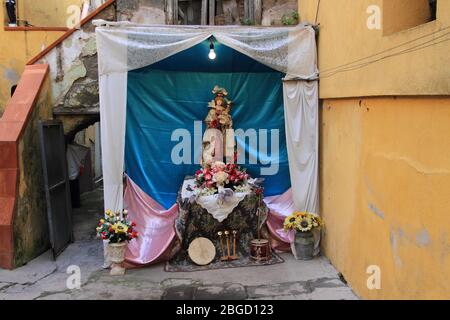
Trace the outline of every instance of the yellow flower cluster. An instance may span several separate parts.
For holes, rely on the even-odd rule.
[[[128,226],[120,222],[118,222],[111,226],[111,228],[117,233],[127,233],[128,231]]]
[[[287,217],[284,222],[284,227],[285,231],[292,230],[303,232],[307,232],[312,230],[316,228],[320,228],[324,225],[320,217],[314,214],[305,212],[295,212]]]

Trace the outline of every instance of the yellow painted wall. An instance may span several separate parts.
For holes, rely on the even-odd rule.
[[[319,56],[321,109],[320,132],[320,198],[321,212],[326,224],[326,233],[322,241],[323,252],[343,275],[358,295],[368,299],[450,299],[450,67],[450,40],[398,56],[384,58],[376,62],[334,74],[328,70],[384,51],[392,54],[394,46],[416,43],[420,37],[424,41],[450,39],[450,4],[447,0],[438,1],[438,20],[388,35],[384,30],[369,30],[366,25],[369,5],[379,5],[382,10],[388,1],[405,2],[400,0],[321,0],[318,22],[320,26],[318,45]],[[302,21],[314,22],[318,0],[300,0],[299,10]],[[381,268],[381,290],[368,290],[366,268],[374,264]],[[386,15],[398,15],[397,21],[403,25],[410,18],[401,14],[417,15],[421,0],[408,0],[413,11],[385,12]]]
[[[40,1],[32,0],[23,0],[19,1],[19,18],[22,20],[27,20],[32,26],[57,27],[67,27],[67,18],[71,15],[67,11],[70,5],[75,5],[80,7],[85,0],[38,0]]]
[[[43,49],[52,43],[64,33],[60,31],[5,31],[3,27],[0,27],[0,115],[2,114],[10,95],[11,86],[17,83],[26,63]],[[36,26],[55,26],[64,27],[68,15],[65,11],[69,4],[80,4],[82,0],[23,0],[18,2],[20,19],[26,18],[32,24]],[[0,12],[0,21],[6,21],[5,12],[3,6]],[[44,9],[49,11],[48,15],[43,13]]]
[[[450,64],[450,41],[443,42],[415,51],[381,60],[367,65],[359,66],[354,70],[348,70],[334,74],[337,70],[342,71],[346,64],[365,58],[384,51],[388,53],[398,53],[399,49],[392,51],[387,50],[403,45],[400,49],[407,49],[419,44],[429,45],[432,43],[424,44],[434,38],[437,42],[450,39],[449,29],[444,29],[450,27],[450,0],[438,0],[438,20],[389,35],[384,35],[382,30],[368,30],[367,21],[369,17],[367,10],[370,5],[378,5],[383,13],[384,4],[390,9],[389,14],[397,17],[398,23],[403,23],[402,15],[417,15],[417,7],[423,7],[423,0],[407,0],[408,6],[397,6],[398,11],[392,12],[391,1],[400,2],[405,0],[321,0],[318,18],[320,24],[319,49],[319,64],[322,75],[320,92],[321,98],[351,97],[389,95],[447,95],[450,91],[450,76],[448,71]],[[299,5],[299,12],[302,21],[314,22],[316,14],[318,0],[300,0]],[[372,61],[386,55],[380,55],[360,62]]]
[[[390,0],[383,2],[383,13],[382,17],[383,21],[383,35],[389,35],[404,30],[429,22],[431,13],[429,4],[429,0]],[[398,14],[398,12],[405,12],[406,10],[409,14]]]
[[[321,161],[320,165],[321,197],[321,213],[326,224],[326,234],[322,243],[324,253],[344,276],[357,294],[368,299],[450,299],[450,134],[450,98],[368,98],[364,99],[341,99],[324,101],[321,116]],[[369,276],[365,271],[369,265],[378,265],[381,269],[381,290],[368,290],[366,283]]]

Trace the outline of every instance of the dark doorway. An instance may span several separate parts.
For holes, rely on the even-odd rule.
[[[48,221],[50,233],[50,238],[54,259],[63,252],[67,245],[73,241],[72,218],[72,211],[69,181],[67,169],[65,141],[62,121],[39,121],[39,130],[41,145],[41,151],[47,208]]]

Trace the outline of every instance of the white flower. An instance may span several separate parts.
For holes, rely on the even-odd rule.
[[[228,182],[228,173],[221,171],[216,173],[215,173],[213,177],[213,181],[220,185],[222,185]]]
[[[251,188],[250,185],[246,184],[245,185],[237,186],[234,187],[235,191],[238,193],[249,193],[251,192]]]
[[[215,163],[214,161],[213,167],[218,169],[219,170],[223,171],[224,170],[226,169],[226,165],[225,163],[220,161],[216,161]]]
[[[200,196],[207,196],[214,195],[217,191],[217,189],[213,188],[205,188],[203,189],[199,189],[198,194]]]

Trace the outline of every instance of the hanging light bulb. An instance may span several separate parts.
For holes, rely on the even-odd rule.
[[[208,55],[209,59],[214,60],[217,56],[215,50],[213,40],[211,36],[210,41],[210,51]]]

